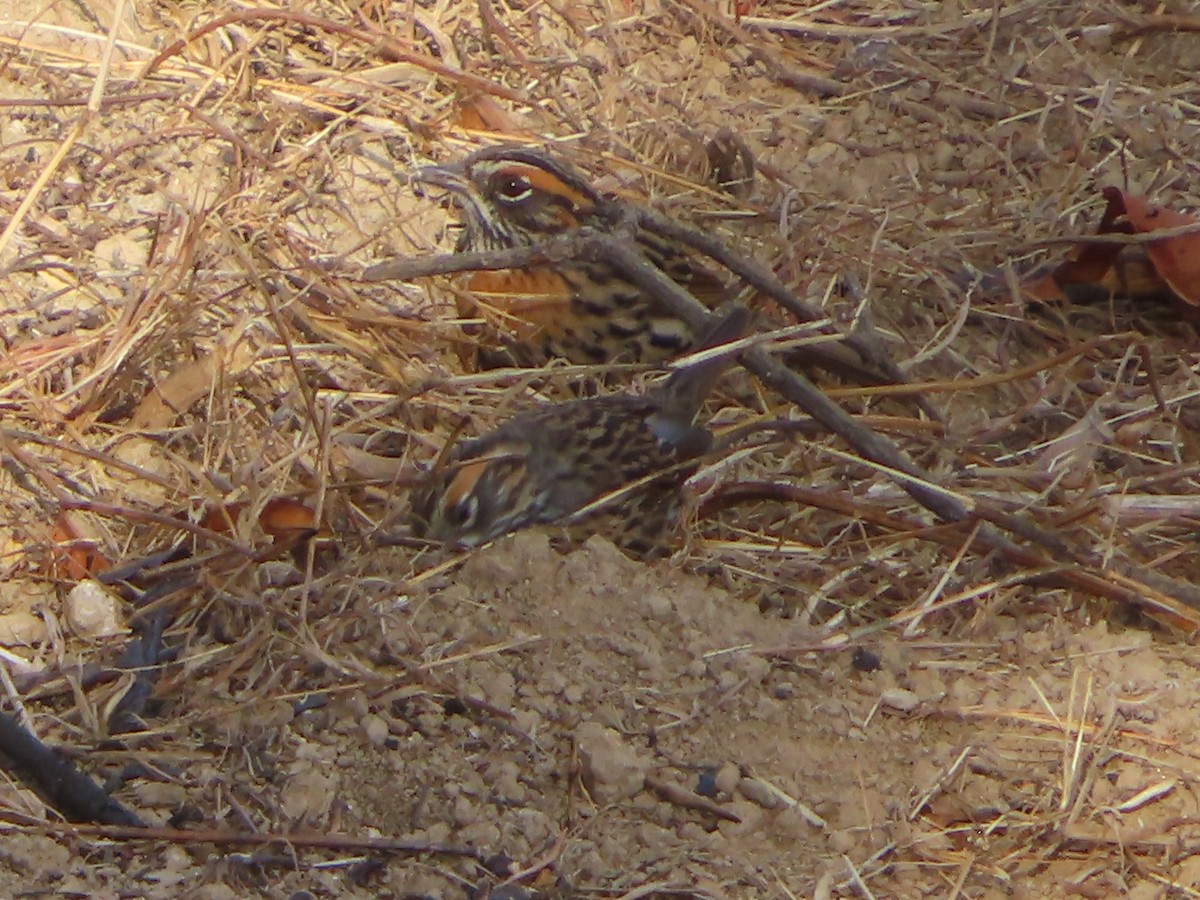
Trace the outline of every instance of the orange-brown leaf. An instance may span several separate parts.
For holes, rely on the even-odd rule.
[[[53,564],[54,574],[58,577],[74,581],[96,577],[112,568],[112,562],[96,549],[95,540],[81,533],[81,529],[69,514],[64,512],[58,515],[51,530],[54,560]]]
[[[1026,298],[1042,302],[1067,300],[1068,298],[1057,276],[1057,270],[1048,274],[1041,275],[1021,284],[1021,289]]]
[[[520,137],[530,133],[524,128],[493,98],[485,96],[475,96],[469,99],[461,101],[458,105],[458,125],[466,130],[497,133],[513,137]]]
[[[1075,246],[1069,258],[1056,268],[1051,277],[1060,288],[1070,285],[1100,284],[1111,269],[1122,248],[1119,244],[1081,242]],[[1132,227],[1127,221],[1123,221],[1124,209],[1119,198],[1115,200],[1106,194],[1109,201],[1097,231],[1097,234],[1132,233]]]
[[[269,501],[259,514],[258,523],[263,532],[275,538],[317,530],[317,525],[314,511],[299,501],[288,498],[276,498]],[[200,520],[201,527],[220,533],[228,533],[248,506],[245,501],[208,507]]]
[[[259,517],[259,523],[264,532],[274,537],[291,536],[301,532],[317,531],[316,513],[310,508],[296,500],[285,498],[276,498],[267,503]]]
[[[1084,240],[1077,243],[1067,259],[1054,268],[1049,276],[1039,272],[1020,285],[1025,296],[1037,300],[1055,300],[1070,297],[1072,286],[1096,286],[1122,296],[1141,297],[1172,292],[1190,307],[1200,307],[1200,233],[1170,236],[1138,247]],[[1200,219],[1152,204],[1146,199],[1110,186],[1101,190],[1108,203],[1097,230],[1098,235],[1121,234],[1152,234],[1156,231],[1200,223]]]
[[[1192,306],[1200,306],[1200,232],[1163,238],[1147,245],[1147,251],[1157,273],[1178,297]],[[1108,187],[1103,190],[1112,208],[1115,203],[1120,205],[1135,234],[1150,234],[1156,231],[1200,223],[1200,219],[1153,204],[1144,198],[1125,193],[1114,187]]]
[[[244,501],[235,503],[214,505],[206,508],[198,523],[200,527],[221,534],[226,534],[231,532],[238,518],[247,505]]]

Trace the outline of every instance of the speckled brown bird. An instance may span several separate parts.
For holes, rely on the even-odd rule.
[[[731,359],[718,355],[675,371],[657,388],[643,396],[611,395],[548,405],[518,415],[487,434],[457,444],[428,487],[414,495],[414,517],[417,533],[431,540],[472,547],[531,525],[564,522],[571,525],[574,538],[598,531],[635,555],[652,556],[665,550],[679,514],[682,482],[696,469],[697,459],[711,447],[712,434],[694,422],[702,403]],[[724,316],[702,343],[711,347],[734,340],[745,332],[750,318],[746,309],[737,306]]]
[[[578,364],[665,362],[696,347],[698,334],[606,264],[573,259],[555,265],[472,274],[467,287],[513,337],[507,352],[496,363],[537,366],[556,356]],[[500,146],[481,149],[453,165],[422,168],[412,175],[415,182],[443,187],[462,211],[464,228],[458,251],[486,251],[530,246],[587,225],[608,232],[622,220],[622,202],[598,192],[577,169],[547,153],[526,147]],[[690,253],[657,234],[638,232],[639,248],[649,260],[712,309],[726,296],[725,284]]]

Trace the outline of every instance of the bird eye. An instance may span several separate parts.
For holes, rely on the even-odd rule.
[[[528,179],[519,175],[501,174],[494,183],[494,192],[507,203],[516,203],[524,200],[531,196],[533,191],[532,185]]]

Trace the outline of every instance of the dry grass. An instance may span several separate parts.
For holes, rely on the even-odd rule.
[[[33,23],[10,15],[1,27],[4,126],[0,400],[3,404],[5,599],[17,625],[33,629],[39,649],[11,647],[28,669],[8,693],[44,737],[82,751],[107,738],[107,713],[130,684],[110,672],[116,644],[80,642],[59,621],[63,547],[85,543],[119,564],[186,540],[194,554],[169,572],[178,662],[161,673],[151,730],[130,742],[173,757],[191,780],[237,765],[210,749],[222,734],[268,735],[266,721],[304,695],[355,695],[372,710],[463,696],[519,735],[512,711],[475,697],[454,674],[464,662],[525,646],[504,637],[463,648],[403,623],[404,603],[443,581],[457,561],[403,547],[405,492],[467,415],[476,431],[595,372],[565,367],[540,380],[466,371],[452,279],[381,286],[356,277],[379,260],[437,251],[445,214],[407,189],[407,170],[499,139],[549,142],[608,187],[699,225],[770,266],[794,291],[852,329],[864,296],[883,340],[944,419],[937,425],[888,389],[829,388],[865,424],[891,436],[936,482],[962,499],[1035,521],[1169,626],[1192,631],[1200,613],[1181,601],[1194,577],[1196,495],[1194,332],[1176,313],[1115,302],[1082,310],[1029,311],[1009,293],[966,288],[970,273],[1054,258],[1043,241],[1086,232],[1098,214],[1096,185],[1116,182],[1188,209],[1198,124],[1191,44],[1131,3],[935,4],[898,13],[890,3],[764,4],[737,22],[723,3],[505,5],[483,0],[406,9],[403,4],[308,2],[292,8],[154,4],[91,8],[92,20],[54,4]],[[773,661],[935,630],[951,667],[957,641],[1025,606],[1034,617],[1133,612],[1099,605],[1086,581],[1052,582],[1049,556],[1016,562],[984,552],[973,523],[937,524],[882,472],[818,433],[732,453],[697,480],[783,485],[699,523],[674,563],[713,573],[742,598],[796,617],[817,635],[808,646],[752,646]],[[1036,769],[1056,754],[1056,782],[1031,780],[1025,803],[982,799],[976,811],[938,805],[949,784],[962,785],[971,749],[914,789],[908,824],[879,859],[855,852],[839,891],[933,889],[952,896],[1051,870],[1062,852],[1107,862],[1116,849],[1098,824],[1126,810],[1094,801],[1098,758],[1115,753],[1194,788],[1189,752],[1120,726],[1090,680],[1036,714],[1014,700],[994,770]],[[713,186],[705,146],[723,125],[740,133],[760,162],[754,193],[740,200]],[[279,497],[299,498],[322,522],[321,536],[293,555],[271,552],[258,514]],[[1170,885],[1168,826],[1126,840],[1131,881]],[[722,400],[721,426],[795,414],[768,391],[737,390]],[[240,820],[267,829],[305,819],[268,790]],[[235,520],[226,535],[171,520],[226,505]],[[767,890],[812,892],[812,881],[782,879]],[[208,797],[218,805],[247,800],[228,784]]]

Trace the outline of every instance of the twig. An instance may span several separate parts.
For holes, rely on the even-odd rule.
[[[87,105],[87,112],[93,115],[101,111],[105,88],[111,69],[113,53],[117,42],[117,34],[123,20],[126,0],[116,0],[112,10],[112,19],[99,63],[98,73],[94,81]]]
[[[1034,570],[1031,578],[1085,590],[1094,595],[1125,604],[1180,615],[1174,601],[1200,610],[1200,588],[1179,583],[1157,573],[1144,570],[1133,571],[1111,562],[1107,571],[1056,541],[1056,559],[1015,544],[988,528],[980,528],[974,540],[986,550],[997,552],[1010,563]],[[744,482],[722,492],[713,502],[719,505],[731,505],[747,499],[767,498],[824,509],[894,531],[933,541],[949,548],[956,548],[962,543],[959,528],[931,528],[920,522],[856,502],[847,496],[790,484]],[[1004,521],[1005,517],[995,509],[976,510],[981,518]]]
[[[15,762],[23,779],[45,796],[52,806],[70,819],[102,823],[111,826],[139,827],[142,823],[138,816],[108,795],[98,784],[6,714],[0,711],[0,751]]]
[[[152,826],[142,827],[123,825],[98,825],[34,822],[5,810],[0,816],[30,830],[65,835],[89,836],[112,840],[147,840],[188,845],[204,843],[239,846],[263,846],[277,843],[300,848],[441,855],[469,858],[483,863],[487,856],[481,851],[463,846],[444,844],[408,838],[370,837],[325,833],[299,833],[239,832],[216,829],[178,829]]]
[[[15,108],[60,108],[78,106],[88,106],[91,98],[77,97],[75,98],[0,98],[0,109]],[[174,91],[158,91],[135,94],[102,97],[99,102],[101,109],[117,106],[137,105],[152,102],[177,99],[178,93]]]
[[[1120,246],[1150,244],[1166,239],[1194,234],[1200,231],[1200,222],[1192,222],[1176,226],[1131,234],[1117,233],[1110,232],[1047,237],[1013,247],[1008,252],[1009,258],[1019,258],[1033,251],[1060,245],[1116,245]]]
[[[836,80],[796,68],[784,62],[771,43],[760,38],[742,25],[748,19],[744,18],[739,22],[730,18],[715,4],[700,0],[688,0],[690,2],[673,4],[679,14],[702,20],[705,24],[713,23],[721,28],[740,45],[751,49],[773,78],[782,85],[798,90],[810,91],[822,97],[840,97],[852,91],[850,86]]]
[[[1165,14],[1161,13],[1142,17],[1132,16],[1122,16],[1127,27],[1113,32],[1112,37],[1114,43],[1134,40],[1145,35],[1164,32],[1175,34],[1200,31],[1200,17],[1183,14]]]
[[[720,240],[712,235],[698,230],[648,207],[629,206],[629,214],[632,225],[685,244],[722,265],[751,287],[770,298],[802,321],[813,322],[827,317],[824,311],[807,303],[797,296],[772,272],[749,257],[734,252]],[[902,383],[907,380],[905,373],[889,358],[879,352],[869,339],[854,333],[840,335],[845,344],[867,362],[878,366],[891,382]],[[831,325],[826,331],[834,331]]]
[[[463,71],[455,67],[441,63],[426,55],[412,52],[397,40],[382,32],[373,34],[363,30],[299,11],[280,9],[248,9],[221,16],[197,28],[167,46],[148,62],[140,74],[141,79],[149,78],[164,62],[180,52],[190,43],[226,26],[251,22],[288,22],[350,38],[372,46],[395,61],[414,65],[470,88],[520,103],[527,102],[525,95],[492,81]]]
[[[645,787],[657,794],[669,803],[703,812],[723,820],[735,823],[743,821],[738,815],[707,798],[701,796],[683,786],[654,775],[647,775],[645,779]]]

